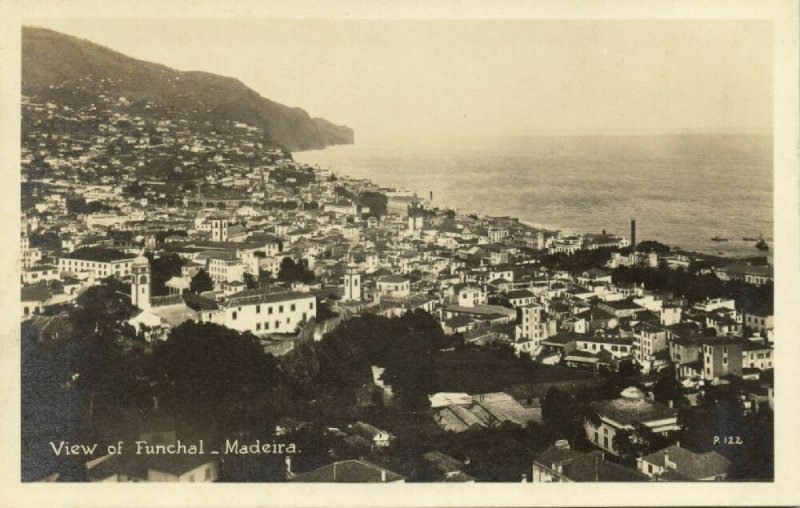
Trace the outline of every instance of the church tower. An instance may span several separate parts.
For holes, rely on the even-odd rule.
[[[144,310],[150,308],[151,277],[149,261],[142,253],[134,259],[132,266],[131,302],[135,306]]]
[[[215,217],[211,219],[211,240],[217,242],[228,242],[228,220],[224,218]]]
[[[343,301],[361,301],[361,285],[360,274],[357,265],[351,262],[347,267],[344,279],[344,294]]]

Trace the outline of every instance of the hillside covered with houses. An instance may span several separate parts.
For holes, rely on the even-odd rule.
[[[120,83],[78,67],[88,99],[37,88],[23,97],[21,282],[23,477],[26,481],[313,481],[317,482],[770,480],[772,476],[772,423],[776,335],[773,323],[773,270],[765,258],[732,259],[676,250],[653,239],[631,243],[636,231],[569,233],[532,227],[512,217],[469,215],[438,207],[413,193],[298,163],[265,123],[174,112],[150,97],[121,92]],[[221,452],[138,456],[136,441],[188,450],[191,445]],[[102,445],[87,455],[56,455],[48,442],[98,442]],[[125,441],[127,453],[107,455],[108,444]]]

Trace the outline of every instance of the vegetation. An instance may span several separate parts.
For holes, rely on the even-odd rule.
[[[191,280],[189,288],[190,292],[198,294],[206,291],[210,291],[214,289],[214,283],[210,276],[205,270],[201,269],[195,275]]]
[[[147,253],[146,256],[150,261],[151,277],[151,296],[158,296],[165,295],[169,292],[165,284],[168,281],[173,277],[180,276],[182,266],[187,262],[176,254],[163,255],[157,258],[151,253]]]
[[[151,359],[150,378],[156,382],[155,394],[182,419],[216,436],[232,436],[241,431],[271,420],[274,415],[270,394],[277,387],[279,373],[275,358],[265,353],[257,338],[251,334],[238,332],[216,324],[187,322],[172,330],[167,341],[157,347]]]
[[[679,269],[675,270],[634,267],[618,267],[611,272],[614,281],[618,283],[643,283],[646,289],[652,291],[671,291],[675,297],[682,297],[687,299],[689,303],[701,301],[707,298],[715,298],[719,297],[734,298],[741,309],[746,311],[758,307],[773,307],[774,297],[773,283],[757,286],[740,281],[722,281],[712,274],[695,274]]]
[[[768,407],[762,407],[759,412],[746,412],[740,394],[744,381],[734,379],[732,384],[706,387],[700,406],[683,409],[679,414],[679,422],[683,428],[679,437],[682,446],[697,452],[716,451],[733,462],[733,468],[728,475],[730,480],[768,480],[774,477],[774,420],[772,412]],[[733,442],[726,442],[723,438],[730,438]]]
[[[118,209],[96,201],[88,202],[82,197],[72,197],[66,199],[67,211],[71,214],[82,214],[103,213],[115,211],[118,211]]]
[[[357,201],[360,206],[365,206],[369,208],[368,216],[381,217],[387,215],[388,198],[385,194],[377,192],[365,191],[360,194]]]
[[[315,280],[314,272],[307,269],[305,261],[303,260],[296,262],[292,259],[286,256],[282,261],[278,275],[278,280],[284,282],[297,282],[310,283]]]
[[[654,252],[661,254],[669,252],[670,248],[666,245],[654,240],[645,240],[637,244],[635,248],[636,252],[641,252],[645,253]]]

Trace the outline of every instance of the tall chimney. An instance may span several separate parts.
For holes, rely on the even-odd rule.
[[[636,245],[636,222],[635,218],[631,218],[631,241],[632,253],[635,249]]]

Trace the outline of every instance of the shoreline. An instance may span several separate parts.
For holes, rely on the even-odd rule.
[[[600,232],[584,231],[569,227],[564,227],[551,224],[544,224],[521,218],[510,214],[506,215],[490,214],[479,209],[467,210],[452,206],[446,203],[441,203],[430,206],[439,210],[452,210],[458,215],[474,215],[482,219],[503,216],[515,221],[530,229],[539,230],[563,236],[584,236],[588,234],[596,234]],[[744,252],[706,251],[695,248],[683,248],[677,245],[664,244],[670,248],[670,252],[705,258],[727,259],[735,262],[740,261],[764,260],[767,264],[772,265],[773,261],[771,255],[774,251],[749,253]],[[351,180],[368,182],[380,189],[392,189],[397,192],[407,192],[417,196],[417,191],[391,186],[384,186],[368,177],[361,178],[350,175],[344,171],[329,166],[324,167],[320,164],[302,163],[293,158],[297,152],[321,152],[334,147],[354,147],[355,143],[342,145],[334,145],[325,148],[290,152],[294,161],[310,168],[316,172],[326,170],[337,177],[344,177]],[[640,137],[658,137],[703,136],[702,134],[648,135],[644,134]],[[728,137],[745,136],[757,136],[762,137],[768,135],[744,134],[731,134],[725,135],[708,134],[704,136],[724,136]],[[588,135],[584,136],[574,135],[569,137],[631,137],[628,135]],[[630,238],[617,234],[613,231],[608,231],[611,234],[630,241]],[[656,237],[646,239],[659,241]],[[526,136],[514,136],[511,138],[520,138]],[[418,198],[425,202],[426,198]],[[606,230],[606,226],[599,229]]]

